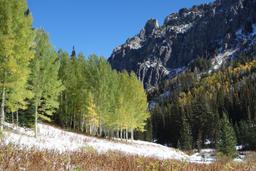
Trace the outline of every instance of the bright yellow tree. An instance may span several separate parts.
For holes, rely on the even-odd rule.
[[[86,117],[86,121],[89,127],[89,131],[90,135],[96,135],[97,131],[99,127],[100,122],[99,120],[99,116],[97,112],[96,106],[94,102],[93,97],[91,93],[89,93],[87,99],[87,113],[85,119]]]

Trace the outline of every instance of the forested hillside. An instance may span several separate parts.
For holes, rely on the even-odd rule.
[[[184,149],[201,148],[209,146],[218,146],[219,142],[232,140],[234,142],[223,142],[226,143],[241,144],[247,149],[251,149],[255,150],[256,146],[256,129],[255,125],[256,119],[256,86],[255,88],[256,74],[255,47],[245,53],[241,53],[239,58],[231,61],[222,67],[220,70],[213,73],[204,72],[207,68],[207,62],[200,62],[195,65],[191,65],[189,70],[171,80],[163,82],[151,97],[152,101],[156,102],[155,107],[152,111],[153,137],[161,143],[166,143]],[[168,91],[168,95],[161,98],[155,98],[162,94],[166,94]],[[223,121],[228,123],[223,125]],[[225,129],[226,125],[230,128]]]

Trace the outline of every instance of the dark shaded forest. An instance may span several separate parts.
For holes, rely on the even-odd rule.
[[[156,107],[152,110],[151,114],[153,138],[159,143],[166,144],[188,150],[193,148],[214,147],[216,146],[223,130],[222,120],[227,120],[230,127],[227,137],[234,137],[234,141],[238,144],[243,145],[245,149],[256,150],[256,85],[256,61],[254,61],[256,46],[245,52],[241,53],[237,59],[230,61],[218,71],[211,74],[206,72],[209,66],[207,60],[201,59],[197,60],[193,65],[191,65],[189,70],[171,80],[164,81],[154,93],[148,98],[153,99],[163,93],[169,91],[171,95],[160,100],[158,98]],[[233,136],[230,132],[234,132]]]

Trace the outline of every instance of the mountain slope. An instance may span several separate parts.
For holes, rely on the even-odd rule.
[[[146,88],[156,85],[162,80],[169,78],[184,70],[195,58],[202,57],[208,59],[212,59],[214,66],[218,58],[219,54],[224,54],[228,51],[233,51],[238,52],[250,47],[253,43],[255,45],[256,24],[256,0],[218,0],[212,3],[195,6],[190,9],[181,9],[178,13],[174,13],[167,16],[163,25],[159,26],[158,22],[154,19],[149,20],[139,34],[129,39],[122,45],[114,49],[109,61],[113,68],[119,70],[123,70],[134,71],[138,76],[140,80],[144,82]],[[236,52],[231,55],[235,56]]]

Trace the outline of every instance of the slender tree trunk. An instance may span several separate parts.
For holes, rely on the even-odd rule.
[[[73,111],[73,128],[75,131],[76,125],[76,117],[75,114],[76,116],[75,111],[74,101],[72,101]]]
[[[197,145],[198,152],[202,151],[201,150],[202,142],[202,132],[199,130],[198,134]]]
[[[63,107],[62,108],[63,104],[63,92],[61,92],[60,101],[60,106],[59,104],[60,108],[60,114],[64,114]],[[59,115],[58,117],[60,118]],[[62,121],[61,120],[61,122],[62,122]]]
[[[98,129],[94,124],[93,126],[93,136],[96,136],[98,131]]]
[[[135,130],[131,129],[131,140],[134,140],[134,131]]]
[[[89,134],[92,135],[92,127],[93,126],[89,125]]]
[[[101,138],[102,134],[102,126],[100,124],[99,129],[99,135]]]
[[[117,130],[116,133],[116,138],[119,138],[119,130]]]
[[[70,130],[72,130],[73,118],[73,108],[72,110],[73,106],[72,101],[69,103],[71,104],[69,108],[67,109],[69,109],[70,121]],[[71,97],[72,99],[72,96]],[[68,104],[67,105],[68,107]]]
[[[126,140],[128,140],[128,129],[126,129]]]
[[[68,127],[69,123],[70,125],[69,120],[70,122],[69,118],[68,107],[68,103],[67,98],[68,100],[67,95],[66,93],[65,95],[65,100],[64,98],[65,103],[64,101],[65,109],[65,113],[67,116],[65,119],[66,126]]]
[[[87,133],[89,133],[89,128],[88,123],[85,123],[86,134]]]
[[[73,130],[77,130],[75,129],[76,127],[76,123],[75,119],[76,120],[74,115],[73,124]]]
[[[3,131],[3,126],[5,119],[5,95],[6,91],[5,84],[2,91],[2,96],[1,111],[1,119],[0,123],[1,121],[0,126],[0,131]]]
[[[85,126],[84,122],[84,118],[82,118],[81,126],[79,127],[81,127],[81,131],[84,132],[84,124]]]
[[[16,124],[18,128],[19,125],[19,113],[17,109],[16,114]]]
[[[38,111],[38,107],[36,104],[35,109],[35,136],[37,139],[38,130],[37,125],[38,113],[37,109]]]
[[[104,130],[105,134],[105,138],[106,136],[109,137],[109,130]]]
[[[73,121],[72,118],[72,114],[70,114],[70,124],[69,122],[70,131],[72,129],[72,125]]]
[[[114,131],[115,130],[111,129],[110,136],[112,139],[114,136]]]
[[[74,129],[75,125],[74,127],[75,123],[75,118],[74,105],[73,100],[72,103],[72,122],[73,124],[71,129]]]
[[[12,118],[12,123],[14,126],[14,114],[15,113],[11,112]]]

